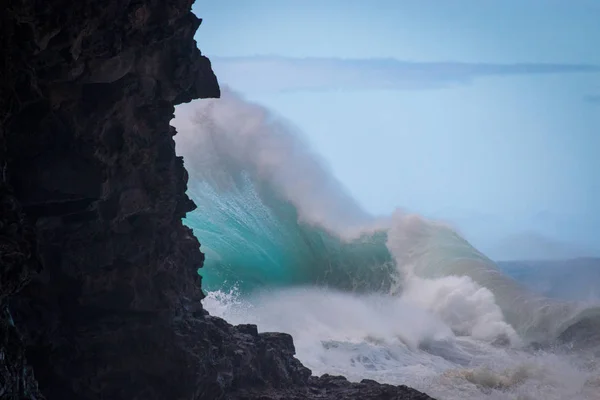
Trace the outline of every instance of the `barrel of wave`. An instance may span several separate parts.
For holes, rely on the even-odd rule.
[[[415,215],[409,215],[398,212],[393,216],[393,223],[388,235],[388,247],[396,261],[399,273],[407,279],[415,277],[433,280],[453,276],[466,276],[478,285],[491,291],[506,320],[525,342],[549,343],[555,340],[575,323],[583,324],[583,320],[596,327],[600,320],[598,311],[586,311],[587,307],[578,303],[554,300],[533,293],[511,278],[503,274],[490,259],[478,251],[448,225],[427,220]]]

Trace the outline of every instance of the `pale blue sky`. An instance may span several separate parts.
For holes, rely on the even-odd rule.
[[[600,115],[600,52],[596,50],[600,37],[600,0],[455,0],[451,1],[353,0],[198,0],[193,10],[204,20],[196,37],[201,51],[214,60],[215,71],[222,82],[272,109],[302,129],[351,193],[372,213],[387,214],[397,206],[455,221],[468,238],[497,258],[511,257],[497,243],[512,235],[542,234],[554,248],[553,240],[600,254]]]

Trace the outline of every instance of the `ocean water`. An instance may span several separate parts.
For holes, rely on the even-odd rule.
[[[199,207],[185,221],[200,239],[207,260],[200,273],[207,296],[203,305],[211,313],[234,323],[256,323],[260,331],[284,331],[294,336],[298,358],[316,374],[342,374],[353,380],[369,378],[382,382],[409,385],[440,399],[600,399],[600,302],[595,294],[600,284],[590,279],[598,265],[585,269],[586,278],[572,281],[569,291],[560,291],[565,274],[513,263],[498,265],[474,248],[450,226],[399,210],[389,217],[374,217],[365,212],[344,190],[296,129],[269,111],[224,88],[222,98],[179,106],[175,118],[177,150],[189,171],[189,194]],[[575,296],[584,281],[587,296]]]

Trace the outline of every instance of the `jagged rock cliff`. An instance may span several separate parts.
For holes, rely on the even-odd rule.
[[[3,0],[0,6],[0,36],[3,58],[0,64],[0,340],[0,399],[291,399],[317,398],[330,399],[427,399],[425,395],[404,387],[383,386],[371,381],[352,383],[338,377],[315,378],[295,357],[291,336],[273,333],[258,334],[255,325],[233,326],[202,311],[200,280],[196,271],[204,263],[198,241],[180,219],[195,206],[185,193],[188,178],[181,158],[175,155],[173,136],[176,132],[169,124],[176,104],[198,98],[219,97],[219,88],[208,59],[201,55],[192,37],[201,22],[191,12],[191,0],[68,1],[64,0]]]

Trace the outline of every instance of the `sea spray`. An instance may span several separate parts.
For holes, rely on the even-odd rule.
[[[449,226],[429,221],[415,215],[407,216],[402,213],[396,213],[393,217],[393,223],[388,233],[388,246],[401,273],[409,280],[414,276],[429,280],[452,279],[456,277],[468,278],[465,284],[475,283],[488,294],[493,296],[493,300],[499,307],[504,317],[524,340],[530,342],[547,342],[556,339],[571,325],[584,319],[593,319],[596,327],[600,322],[600,308],[594,305],[551,299],[532,292],[522,285],[498,269],[494,262],[478,251]]]

